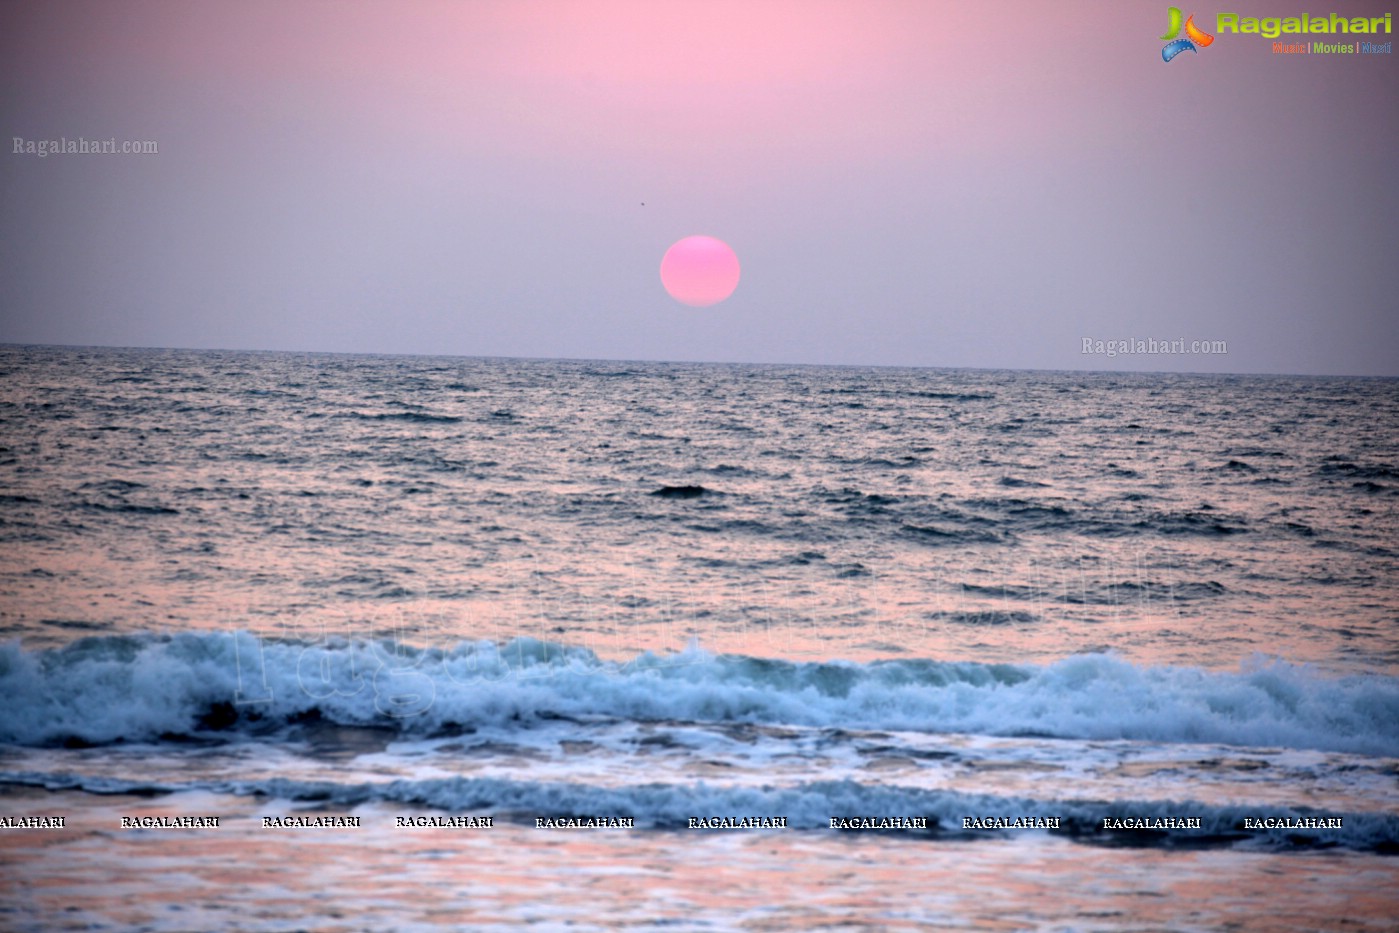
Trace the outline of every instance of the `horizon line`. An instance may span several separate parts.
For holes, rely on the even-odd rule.
[[[748,366],[763,367],[799,367],[841,369],[870,369],[1078,374],[1091,375],[1159,375],[1182,376],[1319,378],[1399,380],[1399,373],[1305,373],[1274,371],[1209,371],[1187,370],[1089,369],[1067,368],[987,366],[947,364],[857,363],[680,359],[673,360],[620,357],[556,357],[497,354],[437,353],[406,351],[326,350],[244,347],[139,345],[135,344],[37,343],[0,339],[0,347],[83,350],[140,350],[178,352],[210,352],[336,356],[389,357],[535,362],[630,363],[653,365]]]

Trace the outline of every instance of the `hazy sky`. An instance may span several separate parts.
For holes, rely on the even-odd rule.
[[[0,7],[0,107],[7,150],[0,164],[0,341],[546,357],[1399,375],[1399,59],[1392,55],[1282,55],[1262,37],[1221,34],[1211,46],[1162,62],[1167,3],[1108,0],[1049,2],[466,0],[459,2],[9,2]],[[676,304],[661,287],[657,269],[669,244],[691,233],[721,237],[739,254],[743,279],[729,300],[702,310]],[[1082,354],[1083,337],[1226,341],[1228,354],[1107,358]],[[157,155],[37,155],[13,152],[15,139],[155,140]],[[1236,0],[1229,9],[1247,16],[1399,12],[1364,0]],[[1183,6],[1210,33],[1218,10]]]

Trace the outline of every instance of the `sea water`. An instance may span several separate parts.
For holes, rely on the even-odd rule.
[[[1387,928],[1399,909],[1399,501],[1399,381],[1376,379],[976,371],[0,347],[0,817],[64,814],[64,828],[0,828],[0,925],[17,929],[749,928],[1248,929]],[[124,828],[121,818],[219,816],[218,829]],[[358,828],[282,828],[290,815],[354,817]],[[472,829],[419,826],[421,816],[475,817]],[[746,817],[782,827],[710,829]]]

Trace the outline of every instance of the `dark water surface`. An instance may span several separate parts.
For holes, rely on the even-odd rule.
[[[1343,918],[1380,929],[1395,915],[1399,809],[1399,381],[1368,379],[996,372],[2,347],[0,355],[0,772],[0,814],[70,813],[68,829],[0,833],[0,927],[23,929],[294,929],[621,926],[1085,929],[1322,929]],[[269,837],[259,817],[307,809],[362,816],[361,836]],[[219,836],[114,829],[118,813],[224,814]],[[470,838],[391,828],[395,814],[490,814],[496,836]],[[686,829],[691,816],[783,815],[789,829],[714,837]],[[831,816],[917,815],[931,828],[895,836],[831,831]],[[1100,830],[1104,817],[1198,817],[1198,831],[1121,835]],[[573,833],[535,829],[537,815],[626,816],[635,830]],[[1058,831],[961,832],[965,816],[1058,817]],[[1341,817],[1335,830],[1244,829],[1245,819]],[[262,872],[292,849],[309,874]],[[920,864],[937,887],[911,885]]]

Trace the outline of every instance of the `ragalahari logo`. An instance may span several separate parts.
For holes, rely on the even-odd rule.
[[[1178,38],[1182,25],[1180,9],[1173,7],[1168,8],[1169,26],[1167,33],[1159,38],[1167,42],[1161,53],[1164,62],[1170,62],[1174,57],[1187,50],[1197,53],[1197,47],[1206,47],[1214,41],[1214,37],[1199,30],[1193,23],[1193,13],[1185,19],[1184,28],[1187,38]]]

